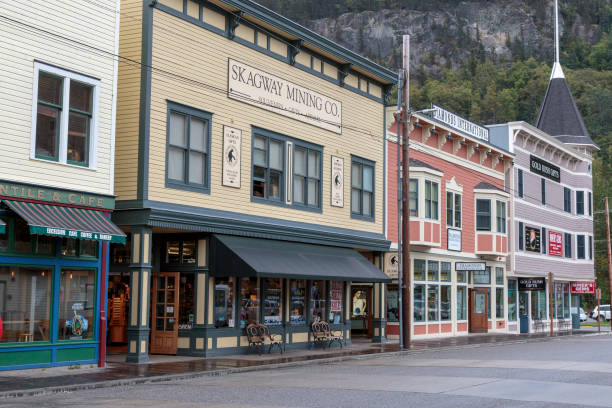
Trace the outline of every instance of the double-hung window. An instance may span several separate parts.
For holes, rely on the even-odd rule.
[[[210,187],[209,164],[210,128],[211,114],[173,103],[168,103],[168,124],[167,128],[168,136],[167,174],[166,178],[167,186],[175,188],[181,188],[198,191],[208,192]]]
[[[592,193],[590,192],[588,192],[588,212],[589,216],[592,216]]]
[[[593,260],[593,237],[591,236],[589,236],[589,259],[592,260]]]
[[[568,233],[564,233],[564,247],[565,257],[568,258],[572,258],[572,235]]]
[[[571,213],[571,191],[569,188],[565,187],[564,188],[564,211],[567,212]]]
[[[543,177],[541,180],[541,200],[542,204],[546,205],[546,181]]]
[[[487,199],[476,199],[476,227],[477,231],[491,231],[491,200]]]
[[[447,192],[446,195],[446,206],[447,226],[452,227],[461,228],[461,195],[457,193]]]
[[[374,219],[374,162],[356,157],[353,157],[351,167],[351,215],[368,219]]]
[[[518,196],[521,198],[523,198],[524,193],[523,192],[524,188],[523,181],[523,171],[520,169],[519,168],[517,172],[518,184]]]
[[[409,186],[409,202],[410,216],[418,217],[418,179],[410,179]]]
[[[542,254],[546,254],[547,250],[547,231],[545,227],[542,227],[541,232],[541,252]]]
[[[253,140],[253,173],[252,193],[254,197],[260,198],[273,201],[282,201],[284,196],[283,182],[284,178],[284,142],[261,134],[255,134]]]
[[[497,201],[496,204],[496,212],[497,232],[505,234],[506,232],[506,202],[501,201]]]
[[[295,145],[294,156],[293,183],[293,203],[318,208],[320,207],[321,152],[297,145]]]
[[[425,218],[437,220],[438,218],[438,183],[427,180],[425,182]]]
[[[584,191],[576,191],[576,214],[583,215],[584,215]]]
[[[98,94],[99,80],[80,74],[35,62],[35,76],[34,113],[35,121],[32,128],[32,146],[31,157],[44,160],[93,168],[95,167],[95,155],[92,148],[95,144],[97,124]]]
[[[585,259],[586,255],[585,239],[585,235],[577,235],[576,239],[577,241],[577,259]]]

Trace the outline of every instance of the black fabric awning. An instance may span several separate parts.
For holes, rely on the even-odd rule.
[[[391,282],[391,279],[354,249],[287,242],[283,241],[260,239],[221,235],[215,235],[211,242],[212,263],[210,272],[212,276],[221,277],[233,276],[242,277],[266,277],[273,278],[337,280],[359,282]]]

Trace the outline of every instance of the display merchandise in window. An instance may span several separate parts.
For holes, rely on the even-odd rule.
[[[440,286],[440,321],[446,321],[451,320],[451,286]]]
[[[398,285],[387,285],[387,322],[399,322],[399,300]]]
[[[180,273],[179,292],[179,306],[178,310],[179,314],[178,319],[179,329],[192,329],[194,321],[195,278],[194,273]]]
[[[511,321],[517,321],[517,280],[508,280],[508,319]]]
[[[230,277],[228,278],[215,278],[214,315],[215,327],[234,327],[234,291],[235,277]]]
[[[315,322],[325,320],[325,281],[321,280],[317,281],[311,281],[310,300],[310,322]]]
[[[426,261],[421,259],[415,259],[414,262],[414,280],[419,281],[423,281],[425,280],[426,268]]]
[[[263,310],[264,314],[264,324],[271,326],[277,326],[282,325],[282,309],[281,305],[282,293],[282,280],[279,278],[267,278],[263,280],[264,288],[264,306]]]
[[[428,285],[427,290],[427,311],[428,321],[438,321],[438,305],[439,287],[436,285]]]
[[[499,319],[503,319],[504,317],[504,289],[502,288],[497,288],[496,291],[496,318]]]
[[[240,312],[241,328],[244,328],[250,324],[259,323],[259,292],[258,279],[253,277],[249,278],[242,278],[240,281],[240,293],[241,307]]]
[[[60,285],[59,308],[59,320],[58,318],[59,329],[58,336],[59,340],[72,340],[89,339],[93,337],[94,330],[93,329],[95,305],[96,294],[95,289],[95,270],[61,270]]]
[[[425,285],[415,285],[414,288],[414,322],[425,322]]]
[[[328,296],[329,300],[329,305],[328,322],[334,324],[338,324],[342,322],[343,310],[343,300],[344,286],[342,281],[331,281],[329,284],[329,292]]]
[[[441,262],[440,265],[440,280],[444,282],[450,282],[451,280],[451,263],[449,262]]]
[[[467,287],[463,286],[457,286],[457,320],[467,320]]]
[[[430,281],[438,281],[439,277],[438,275],[439,273],[439,262],[437,261],[428,261],[427,264],[427,280]]]
[[[306,280],[290,280],[290,325],[306,325]]]
[[[491,268],[487,266],[484,271],[473,271],[472,274],[472,280],[474,284],[490,284],[491,282]]]
[[[534,320],[547,320],[546,295],[546,291],[531,291],[531,318]]]

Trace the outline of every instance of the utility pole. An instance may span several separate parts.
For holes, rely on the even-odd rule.
[[[553,308],[553,276],[552,272],[549,272],[549,309],[550,331],[550,337],[554,336],[554,329]]]
[[[410,238],[409,229],[410,219],[409,186],[410,179],[409,170],[409,136],[412,130],[410,121],[409,102],[409,69],[410,35],[403,35],[403,86],[402,111],[400,116],[402,128],[401,135],[403,140],[402,149],[402,170],[403,175],[402,182],[402,264],[402,268],[401,272],[403,285],[400,289],[402,293],[402,306],[401,311],[403,316],[402,323],[402,338],[404,348],[410,348],[411,330],[411,278],[410,267],[411,263],[410,256]]]
[[[605,203],[606,225],[606,235],[607,249],[608,269],[609,279],[610,297],[611,301],[610,304],[612,304],[612,254],[610,236],[610,219],[609,208],[608,197],[604,198]],[[598,313],[599,315],[599,308]]]
[[[401,180],[402,180],[401,171],[401,134],[402,93],[403,73],[401,69],[398,75],[398,95],[396,119],[397,127],[397,199],[397,230],[398,236],[397,240],[398,262],[398,301],[399,335],[400,349],[404,349],[403,324],[404,315],[403,302],[403,290],[402,267],[403,263],[402,256],[402,223],[400,223],[402,211],[402,197],[400,193],[402,189]]]

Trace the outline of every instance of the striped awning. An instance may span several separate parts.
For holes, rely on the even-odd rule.
[[[118,243],[125,243],[127,236],[100,211],[70,207],[9,200],[2,201],[29,224],[30,234],[35,234],[80,239],[97,240]]]
[[[4,234],[6,231],[6,224],[1,218],[0,220],[0,234]]]

